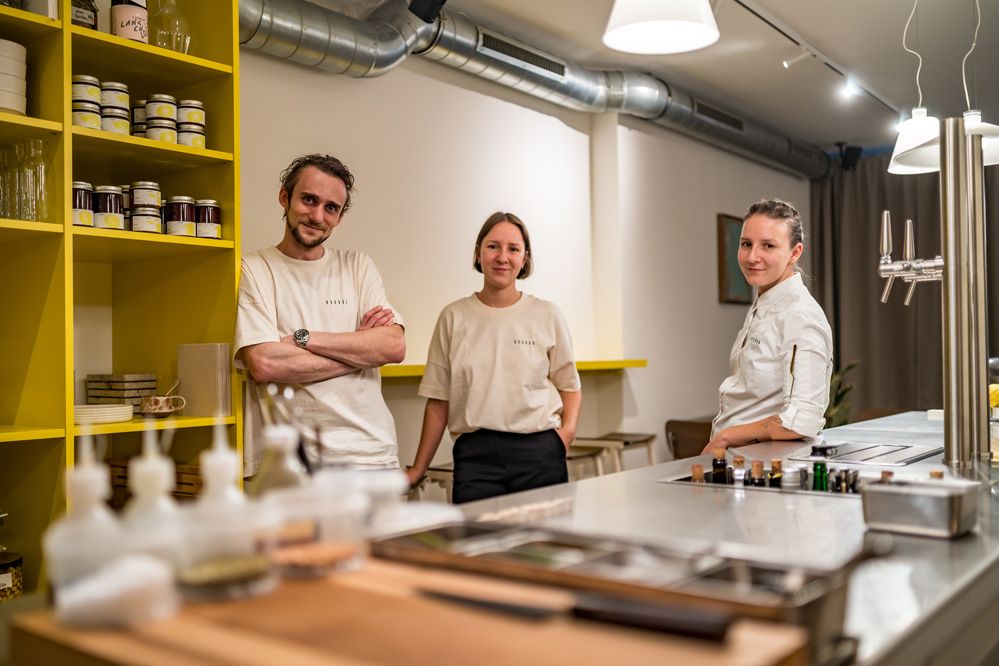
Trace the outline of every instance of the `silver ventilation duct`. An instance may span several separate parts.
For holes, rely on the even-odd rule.
[[[303,0],[239,0],[240,38],[241,45],[298,63],[360,78],[383,75],[413,53],[570,109],[591,112],[613,111],[633,115],[768,165],[819,180],[827,175],[831,161],[825,153],[704,103],[650,75],[635,72],[591,70],[478,25],[462,15],[442,12],[434,23],[426,23],[408,11],[407,0],[390,0],[361,21]]]

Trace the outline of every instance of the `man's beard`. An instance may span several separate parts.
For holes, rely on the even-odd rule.
[[[288,228],[297,242],[302,246],[309,249],[319,246],[329,237],[331,230],[318,239],[316,240],[310,241],[303,237],[299,229],[301,222],[297,225],[293,227],[290,223],[287,211],[285,211],[284,219]]]

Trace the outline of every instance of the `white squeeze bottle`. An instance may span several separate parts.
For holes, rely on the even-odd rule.
[[[135,456],[130,460],[128,481],[133,497],[124,510],[122,523],[124,530],[123,550],[130,553],[144,553],[158,557],[174,567],[178,567],[182,540],[179,509],[171,494],[176,482],[174,461],[160,452],[155,431],[147,428],[143,434],[143,448],[141,456]]]
[[[43,548],[48,568],[49,578],[56,590],[91,574],[117,555],[121,534],[121,526],[105,502],[111,495],[109,467],[95,461],[93,442],[91,435],[84,435],[79,438],[78,454],[75,466],[67,472],[66,486],[68,506],[67,514],[54,522],[46,532],[43,541]]]

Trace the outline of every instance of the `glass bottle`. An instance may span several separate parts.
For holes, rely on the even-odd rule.
[[[158,46],[186,54],[189,48],[191,36],[188,21],[178,9],[177,0],[160,0],[157,9],[149,18],[150,43]]]
[[[737,486],[746,484],[746,479],[745,458],[742,456],[735,456],[733,460],[733,484]]]
[[[30,139],[18,144],[19,152],[18,183],[16,188],[18,205],[17,217],[22,220],[37,221],[46,221],[48,217],[47,174],[48,169],[45,158],[45,148],[44,141],[40,139]]]
[[[692,464],[691,471],[691,483],[705,484],[704,469],[702,464]]]
[[[17,166],[13,148],[5,147],[0,149],[0,218],[17,218],[16,206]]]
[[[247,489],[249,495],[255,497],[261,496],[269,490],[305,485],[308,481],[308,476],[304,467],[297,457],[297,447],[300,437],[298,431],[290,425],[270,425],[265,428],[263,433],[265,448],[264,456],[259,471]]]
[[[712,462],[712,483],[725,485],[727,481],[726,474],[727,461],[724,447],[716,447],[714,450],[714,458]]]
[[[782,459],[771,459],[771,471],[769,475],[769,487],[777,488],[781,488],[782,484]]]
[[[762,460],[754,460],[751,464],[751,481],[750,485],[756,487],[766,487],[767,483]]]
[[[814,463],[813,472],[813,490],[818,491],[824,491],[828,490],[827,466],[825,462],[819,461]]]
[[[880,476],[880,482],[887,484],[893,482],[894,472],[891,470],[882,470]]]
[[[98,9],[94,0],[72,0],[71,7],[71,24],[97,30],[97,25]]]

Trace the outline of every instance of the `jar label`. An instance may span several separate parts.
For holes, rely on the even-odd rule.
[[[72,121],[73,125],[85,127],[93,129],[101,129],[101,117],[99,114],[87,111],[74,111],[72,114]]]
[[[127,111],[129,110],[129,97],[128,93],[114,90],[102,90],[100,102],[103,107],[118,108]]]
[[[221,225],[212,223],[197,223],[197,237],[204,238],[221,239]]]
[[[161,191],[149,189],[136,189],[132,191],[132,199],[133,207],[154,207],[159,208],[161,205]]]
[[[176,130],[167,128],[147,128],[146,133],[147,138],[169,143],[177,143],[177,134]]]
[[[145,117],[147,120],[156,119],[165,119],[176,120],[177,114],[177,107],[173,104],[166,102],[148,102],[145,109]]]
[[[98,228],[115,229],[124,229],[124,215],[120,213],[94,213],[94,226]]]
[[[162,233],[161,220],[159,217],[151,216],[132,216],[132,230],[137,231],[157,233]]]
[[[112,33],[117,36],[148,44],[148,36],[147,21],[148,13],[145,8],[127,5],[117,5],[112,7],[111,17]]]
[[[114,118],[102,117],[101,127],[103,130],[118,134],[128,135],[130,131],[130,122],[126,119]]]
[[[9,589],[13,587],[13,572],[8,572],[0,575],[0,590]]]
[[[182,236],[196,236],[195,222],[177,221],[167,221],[167,232],[169,235]]]
[[[205,124],[205,113],[203,109],[187,108],[178,108],[178,121],[186,123],[195,123],[203,125]]]
[[[205,148],[206,146],[205,135],[195,132],[180,132],[178,135],[178,142],[182,145],[199,148]]]
[[[71,23],[85,27],[96,28],[96,12],[91,10],[77,7],[71,7]]]
[[[91,101],[99,104],[101,100],[101,91],[99,87],[91,84],[75,83],[71,85],[72,101]]]
[[[73,225],[86,226],[90,227],[94,226],[93,211],[86,209],[73,209]]]

